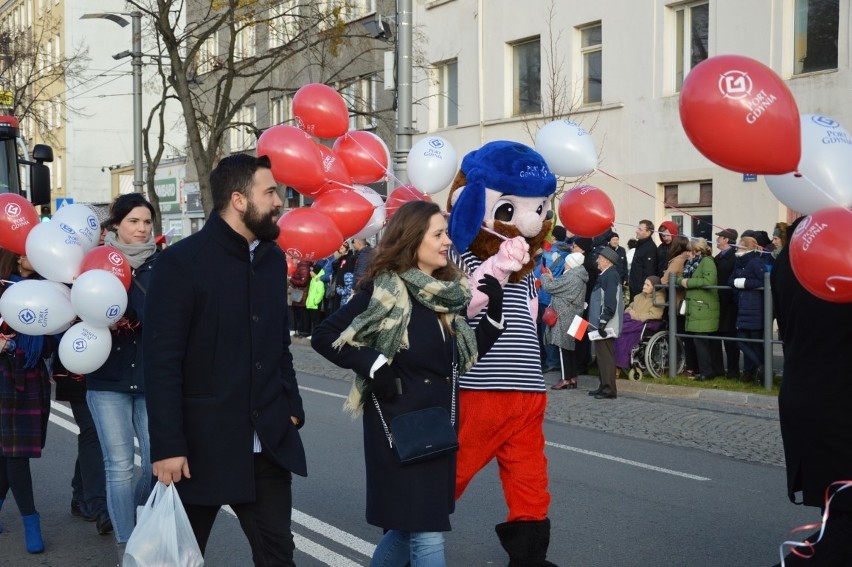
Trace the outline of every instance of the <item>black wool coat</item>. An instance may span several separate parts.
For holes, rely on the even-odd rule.
[[[160,257],[148,291],[144,329],[146,398],[149,420],[152,462],[175,456],[187,456],[191,477],[176,484],[184,503],[214,505],[248,502],[255,500],[253,434],[257,433],[266,457],[297,475],[306,476],[305,454],[297,427],[290,422],[294,415],[304,424],[304,413],[292,362],[287,315],[287,269],[284,254],[274,241],[260,241],[251,260],[247,240],[229,227],[215,211],[200,231],[167,248]]]
[[[366,521],[381,528],[409,531],[447,531],[451,529],[449,516],[454,510],[456,455],[453,454],[401,467],[394,452],[390,447],[377,411],[370,397],[365,397],[363,421],[363,438],[366,469]],[[408,328],[410,348],[400,351],[393,360],[391,367],[402,381],[402,395],[391,402],[378,402],[387,425],[399,414],[434,406],[443,407],[449,412],[453,393],[451,386],[452,366],[452,338],[443,335],[437,314],[412,298],[412,313]],[[331,346],[341,333],[368,306],[371,288],[358,293],[348,303],[326,319],[313,334],[312,345],[316,351],[340,367],[351,369],[361,376],[369,376],[371,368],[379,355],[378,351],[368,347],[358,348],[347,345],[339,350]],[[484,354],[498,338],[500,331],[490,325],[480,324],[476,330],[479,353]]]
[[[771,275],[771,283],[778,326],[784,341],[784,359],[783,380],[779,397],[779,415],[785,455],[789,498],[795,502],[795,493],[801,491],[804,505],[824,507],[824,492],[831,482],[852,479],[852,377],[852,303],[832,303],[818,298],[803,288],[792,271],[787,246],[776,259]],[[838,494],[831,507],[852,512],[852,490],[847,489]]]
[[[630,296],[632,298],[641,293],[644,282],[647,277],[653,275],[658,275],[657,252],[657,247],[649,237],[639,241],[636,247],[630,269],[629,280]]]
[[[737,305],[734,290],[726,289],[728,290],[718,290],[720,305],[719,332],[732,333],[736,333]],[[714,258],[717,270],[717,280],[720,285],[728,285],[729,279],[734,270],[736,257],[734,248],[730,248],[726,250],[718,253]]]

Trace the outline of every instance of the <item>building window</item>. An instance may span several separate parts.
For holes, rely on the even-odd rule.
[[[709,46],[709,6],[708,2],[703,2],[679,7],[675,9],[676,30],[675,35],[676,50],[675,57],[675,92],[680,92],[685,77],[694,66],[708,58]]]
[[[230,131],[231,133],[230,148],[232,152],[246,150],[253,148],[256,144],[256,109],[255,105],[246,105],[239,109],[234,118],[234,124]]]
[[[269,126],[283,124],[286,120],[284,109],[284,98],[280,96],[270,99]]]
[[[438,65],[438,110],[439,114],[438,121],[439,128],[444,128],[458,125],[458,64],[457,60],[451,60]]]
[[[371,77],[356,80],[344,86],[342,90],[341,94],[346,102],[350,112],[350,129],[356,130],[373,129],[376,125],[375,117],[376,113],[376,90],[375,81]]]
[[[519,115],[541,112],[541,63],[540,38],[520,43],[512,46],[513,54],[513,115]]]
[[[713,197],[713,186],[711,181],[695,181],[663,185],[664,201],[666,209],[669,214],[677,212],[687,213],[688,218],[673,214],[671,218],[679,226],[679,232],[689,237],[698,238],[704,238],[709,242],[713,242],[713,217],[712,213]]]
[[[219,51],[218,33],[214,32],[204,40],[196,55],[197,71],[201,74],[208,73],[218,68],[220,63],[218,59]]]
[[[581,41],[581,50],[583,73],[583,104],[599,103],[602,101],[602,26],[598,24],[580,29]]]
[[[285,45],[294,39],[298,33],[298,7],[297,0],[284,0],[270,8],[268,26],[268,34],[269,48],[276,48]]]
[[[838,68],[838,60],[839,0],[796,0],[795,4],[794,65],[794,74],[801,74]]]
[[[240,60],[252,57],[256,55],[255,42],[255,25],[253,20],[245,20],[240,23],[241,27],[236,30],[236,34],[234,50],[234,56],[235,60]]]

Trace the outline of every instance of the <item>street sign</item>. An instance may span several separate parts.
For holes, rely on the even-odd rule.
[[[756,182],[757,180],[757,174],[745,173],[743,175],[743,182]]]
[[[67,205],[73,204],[74,200],[71,198],[66,197],[64,198],[57,198],[56,201],[56,205],[55,210],[58,210],[64,206]]]
[[[9,91],[0,91],[0,106],[9,107],[13,106],[14,102],[14,96],[13,92]]]

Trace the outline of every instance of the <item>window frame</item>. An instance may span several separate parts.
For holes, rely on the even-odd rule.
[[[577,28],[579,39],[579,51],[582,73],[582,105],[598,105],[602,103],[603,77],[603,30],[602,22],[599,21]],[[593,78],[589,72],[591,66],[588,59],[596,54],[599,54],[599,77],[598,98],[593,100],[590,96],[592,89],[588,88]],[[600,42],[586,45],[587,34],[595,29],[599,29],[600,35]]]
[[[839,0],[793,0],[793,29],[792,33],[793,43],[793,76],[799,76],[817,72],[834,71],[839,70],[839,48],[840,34],[839,21],[840,11]],[[832,21],[836,27],[834,41],[833,66],[822,66],[818,63],[813,67],[805,67],[805,61],[808,56],[809,45],[808,40],[809,33],[808,24],[810,20],[807,16],[813,7],[811,2],[829,2],[836,3],[837,17]],[[818,22],[826,22],[825,18],[814,18]],[[802,12],[806,12],[804,22],[801,18]]]
[[[695,2],[691,2],[672,7],[674,18],[674,37],[673,88],[675,93],[681,91],[684,80],[694,66],[709,57],[711,52],[710,43],[710,0],[701,0]],[[693,63],[693,30],[692,23],[695,9],[706,6],[707,14],[707,29],[706,48],[707,56],[700,61]]]
[[[437,73],[438,115],[438,128],[446,128],[458,126],[459,122],[458,118],[459,108],[458,97],[459,93],[458,88],[458,58],[441,62],[435,65]],[[450,71],[451,67],[455,69],[454,80]]]
[[[534,114],[540,114],[542,110],[542,100],[541,95],[542,91],[541,56],[541,36],[534,36],[511,44],[512,72],[512,116],[520,116]],[[529,77],[522,79],[521,75],[534,75],[535,71],[521,69],[522,61],[520,50],[533,45],[537,45],[538,65],[537,73],[538,83],[537,87],[538,97],[537,105],[531,102],[532,96],[521,98],[521,82],[530,83]],[[523,105],[526,101],[527,106]]]

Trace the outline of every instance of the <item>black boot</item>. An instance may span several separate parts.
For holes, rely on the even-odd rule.
[[[550,520],[546,519],[539,521],[517,521],[498,524],[495,528],[501,544],[508,554],[510,559],[508,567],[558,567],[553,563],[549,562],[546,558],[550,537]]]

